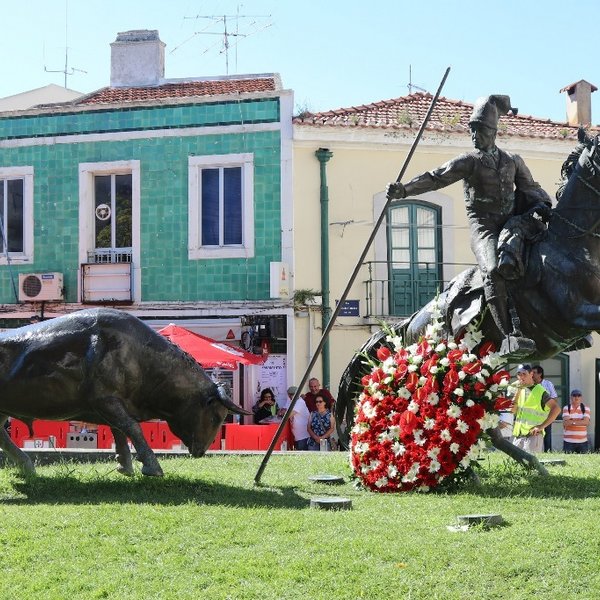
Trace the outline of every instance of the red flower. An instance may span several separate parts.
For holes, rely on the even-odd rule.
[[[459,380],[458,374],[455,368],[453,366],[446,374],[443,381],[444,391],[452,392],[457,387]]]
[[[407,377],[406,380],[405,386],[407,390],[411,392],[411,393],[414,392],[418,384],[419,377],[416,372],[410,372]]]
[[[466,373],[470,375],[474,375],[480,371],[482,367],[482,366],[481,362],[477,360],[477,361],[463,365],[462,370]]]
[[[459,349],[453,349],[448,352],[447,357],[451,362],[455,362],[459,360],[463,356],[464,352],[463,350]]]
[[[491,341],[486,341],[481,344],[481,345],[479,349],[479,356],[483,358],[491,353],[496,351],[496,345]]]
[[[386,346],[382,346],[377,349],[377,357],[380,361],[384,361],[392,355],[391,350]]]
[[[494,409],[497,411],[509,410],[512,406],[513,403],[511,399],[501,396],[496,398],[494,405]]]
[[[415,414],[412,411],[406,410],[400,415],[399,423],[402,431],[405,435],[410,435],[416,428],[418,424],[418,420]]]
[[[504,370],[499,370],[501,371],[498,371],[492,375],[492,379],[493,383],[498,384],[504,379],[508,380],[510,379],[510,375],[508,371]]]

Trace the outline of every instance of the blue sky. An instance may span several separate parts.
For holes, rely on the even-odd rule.
[[[64,85],[64,73],[47,73],[43,68],[60,72],[65,66],[65,40],[69,48],[68,69],[81,69],[68,77],[68,87],[87,93],[110,83],[110,45],[118,32],[133,29],[157,29],[166,45],[166,76],[172,78],[223,75],[226,70],[221,36],[201,32],[222,32],[222,23],[192,18],[198,15],[240,15],[237,32],[250,35],[230,38],[229,73],[280,72],[284,86],[295,91],[295,106],[316,111],[355,105],[406,95],[411,67],[413,84],[434,93],[447,65],[452,69],[442,95],[472,103],[477,97],[494,93],[507,93],[521,113],[561,121],[565,119],[565,99],[558,91],[566,85],[584,78],[600,87],[596,26],[600,19],[600,2],[594,0],[557,1],[507,0],[498,4],[472,0],[423,0],[419,2],[400,0],[247,0],[240,2],[223,0],[2,0],[1,75],[0,97],[53,83]],[[600,123],[600,91],[593,95],[593,123]],[[236,19],[228,19],[229,31],[236,33]]]

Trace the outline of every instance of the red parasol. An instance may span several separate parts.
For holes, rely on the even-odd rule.
[[[228,370],[237,370],[238,364],[249,365],[255,365],[262,364],[267,357],[247,352],[240,348],[214,340],[173,324],[169,325],[157,331],[192,356],[203,368],[220,368]]]

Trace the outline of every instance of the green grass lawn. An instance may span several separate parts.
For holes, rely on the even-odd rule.
[[[112,464],[61,464],[38,468],[38,477],[25,480],[13,469],[0,469],[0,600],[117,598],[121,599],[299,599],[303,600],[367,598],[454,599],[596,599],[600,597],[600,455],[568,456],[566,466],[550,467],[551,475],[545,478],[525,471],[497,452],[480,465],[481,487],[468,484],[455,493],[385,495],[356,489],[349,480],[350,470],[344,453],[273,454],[258,488],[252,484],[262,456],[211,455],[200,459],[160,459],[166,476],[162,479],[125,478],[116,473]],[[502,527],[455,533],[447,529],[460,514],[501,513],[507,523]],[[308,507],[311,496],[339,495],[353,499],[352,511],[324,511]],[[343,474],[348,483],[335,487],[310,482],[307,477],[320,473]]]

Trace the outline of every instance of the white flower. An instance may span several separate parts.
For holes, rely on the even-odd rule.
[[[470,352],[481,342],[483,338],[483,334],[481,331],[470,329],[465,335],[462,340],[462,343],[467,347]]]
[[[374,469],[378,468],[381,463],[379,460],[371,460],[369,464],[368,465],[364,465],[361,467],[361,471],[366,474],[367,473]]]
[[[393,437],[387,429],[386,431],[384,431],[378,435],[378,440],[381,444],[382,443],[386,441],[393,441]]]
[[[461,371],[458,372],[458,377],[461,381],[465,379],[467,375],[465,372],[461,370]]]
[[[460,397],[463,397],[464,395],[464,390],[461,388],[456,388],[453,393],[456,395]]]
[[[384,395],[382,392],[378,391],[372,395],[372,399],[373,399],[377,401],[381,401],[384,399]]]
[[[391,480],[392,479],[396,478],[398,472],[396,467],[392,464],[391,464],[389,465],[388,466],[388,476]]]
[[[440,451],[440,448],[438,447],[432,447],[427,453],[428,456],[432,459],[436,459]]]
[[[464,455],[466,456],[461,460],[459,464],[464,468],[466,469],[469,465],[471,461],[468,455]]]
[[[385,486],[388,484],[388,480],[386,476],[382,477],[375,482],[375,485],[380,488]]]
[[[449,408],[447,409],[446,414],[450,417],[454,418],[458,418],[461,414],[462,412],[461,408],[457,405],[455,404],[451,404]]]
[[[468,399],[465,403],[465,404],[467,407],[471,407],[474,406],[475,402],[471,399]]]
[[[355,453],[361,455],[365,453],[369,450],[369,446],[368,443],[362,442],[357,442],[354,447],[353,450]]]
[[[449,341],[447,345],[450,350],[457,349],[458,347],[458,345],[453,341]]]
[[[462,434],[466,433],[469,429],[469,425],[464,421],[460,419],[457,420],[456,429],[459,430]]]
[[[427,378],[425,376],[421,376],[419,379],[419,385],[423,386],[427,382]]]
[[[424,429],[428,430],[432,430],[435,426],[435,420],[431,418],[426,418],[424,421]]]
[[[449,448],[452,453],[456,454],[458,453],[460,449],[460,445],[457,443],[455,442],[451,444]]]
[[[417,478],[417,476],[420,466],[419,462],[415,462],[408,471],[401,481],[404,483],[410,483],[414,482]]]
[[[441,464],[436,460],[432,460],[428,468],[429,472],[432,473],[439,471]]]
[[[385,373],[392,374],[395,372],[397,366],[395,360],[394,356],[391,356],[384,360],[384,361],[381,366],[382,369]]]
[[[483,417],[477,420],[481,427],[484,431],[491,428],[495,428],[498,424],[499,420],[499,415],[491,413],[485,412]]]
[[[443,343],[441,343],[436,346],[435,351],[436,353],[440,353],[446,350],[446,345]]]
[[[492,353],[481,359],[482,363],[488,366],[493,370],[499,366],[503,364],[504,360],[500,356],[498,353]]]
[[[403,387],[401,387],[397,392],[397,396],[404,399],[408,399],[411,398],[411,393],[407,388]]]
[[[446,357],[443,358],[439,360],[439,364],[443,367],[448,367],[450,363],[450,360]]]
[[[440,433],[440,437],[445,441],[450,441],[452,438],[451,434],[449,430],[445,428]]]
[[[412,362],[415,364],[413,365],[418,365],[423,361],[423,357],[420,355],[416,355],[412,357]]]
[[[430,489],[430,487],[426,485],[422,485],[417,488],[416,489],[417,492],[427,493]]]
[[[357,434],[361,434],[369,430],[370,426],[368,422],[366,422],[362,421],[355,424],[352,429],[351,432]]]
[[[389,427],[389,435],[390,435],[392,439],[398,439],[400,435],[400,427],[394,425]]]
[[[408,371],[411,372],[415,372],[417,370],[418,366],[415,364],[412,364],[408,365]]]
[[[431,403],[430,404],[436,406],[439,402],[439,397],[435,392],[431,392],[427,397],[427,402]]]
[[[419,412],[419,404],[413,400],[412,399],[407,408],[407,410],[408,410],[416,414],[417,413]]]
[[[413,436],[416,444],[420,446],[424,445],[426,441],[426,439],[422,438],[423,432],[423,430],[419,429],[415,429],[413,432]]]
[[[396,441],[392,446],[392,450],[395,456],[399,456],[405,454],[406,450],[405,446],[398,441]]]
[[[376,415],[376,407],[374,407],[369,401],[363,403],[362,408],[363,413],[367,419],[371,419],[375,417]]]
[[[432,366],[430,369],[430,373],[432,374],[436,374],[438,371],[439,370],[437,366]]]

